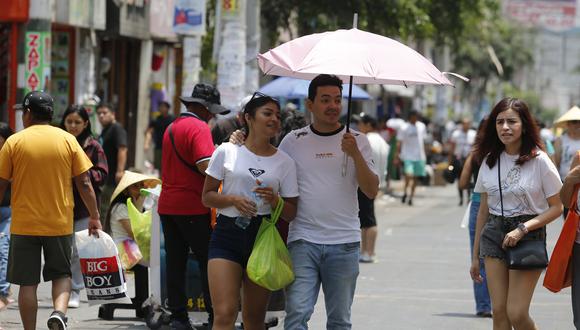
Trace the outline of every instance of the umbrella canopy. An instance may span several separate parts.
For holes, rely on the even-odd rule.
[[[452,85],[445,75],[441,72],[427,59],[411,48],[395,40],[382,36],[353,28],[349,30],[339,30],[332,32],[317,33],[301,37],[285,43],[263,54],[258,54],[258,65],[265,74],[292,77],[302,79],[312,79],[319,74],[335,74],[345,82],[352,76],[354,84],[381,84],[410,85],[417,84]]]
[[[259,89],[259,91],[270,96],[280,98],[280,97],[292,99],[297,98],[302,99],[308,97],[308,88],[311,81],[287,77],[280,77],[266,84]],[[352,93],[352,99],[359,100],[367,100],[372,98],[368,93],[361,88],[353,84]],[[343,90],[348,90],[349,86],[348,84],[343,84]],[[344,98],[349,95],[343,94]]]
[[[571,121],[576,121],[580,120],[580,109],[578,106],[574,106],[560,117],[560,118],[555,121],[554,126],[559,127],[564,127],[566,126],[566,122]]]

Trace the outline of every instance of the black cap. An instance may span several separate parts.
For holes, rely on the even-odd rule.
[[[40,114],[48,114],[52,115],[53,111],[53,107],[54,101],[51,95],[43,91],[33,91],[26,94],[23,100],[22,104],[19,108],[23,110],[26,109],[30,109],[32,112]]]
[[[180,97],[180,99],[186,106],[191,103],[197,103],[201,104],[207,108],[207,110],[213,114],[226,114],[231,111],[225,108],[226,107],[221,106],[220,95],[219,91],[214,87],[212,85],[200,83],[195,85],[191,95],[191,97]]]

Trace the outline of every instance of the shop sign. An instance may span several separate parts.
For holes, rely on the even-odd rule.
[[[175,33],[186,35],[204,35],[206,31],[205,30],[206,2],[205,0],[175,0],[175,5],[173,23],[173,29]]]
[[[148,39],[150,36],[149,18],[150,20],[150,1],[140,0],[127,0],[121,5],[119,19],[119,31],[120,35],[130,37],[141,39]]]
[[[27,32],[25,42],[25,92],[43,89],[47,89],[50,78],[50,69],[51,32]]]
[[[173,30],[174,16],[174,8],[175,10],[174,0],[152,0],[151,4],[150,27],[151,33],[154,37],[167,38],[176,38],[176,35]]]
[[[576,0],[543,1],[529,0],[509,0],[506,5],[506,12],[509,17],[527,26],[542,27],[554,31],[561,31],[571,29],[576,26],[580,26],[577,22],[577,7]]]

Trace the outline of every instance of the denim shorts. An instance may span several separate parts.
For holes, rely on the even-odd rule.
[[[506,260],[506,255],[505,250],[501,247],[506,234],[515,229],[516,229],[519,223],[525,222],[537,216],[538,215],[524,215],[513,217],[504,217],[490,214],[487,222],[484,226],[481,234],[480,243],[480,258],[489,257],[498,258],[502,260]],[[544,227],[531,231],[522,238],[522,240],[539,240],[546,241],[546,227]]]
[[[250,225],[244,229],[238,227],[235,223],[236,218],[220,215],[217,218],[217,222],[212,234],[209,245],[208,260],[219,258],[229,260],[239,264],[245,269],[249,258],[260,226],[262,221],[262,217],[270,215],[262,215],[252,218]]]

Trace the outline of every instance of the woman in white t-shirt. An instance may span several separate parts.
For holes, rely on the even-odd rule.
[[[514,270],[507,267],[505,249],[516,246],[520,240],[545,240],[546,233],[545,225],[557,218],[562,212],[562,205],[559,195],[561,184],[557,169],[544,151],[538,128],[532,118],[525,102],[511,97],[502,100],[494,107],[484,128],[482,141],[475,150],[479,159],[483,159],[474,191],[482,194],[477,220],[472,262],[470,271],[472,279],[478,283],[482,281],[479,270],[479,260],[483,257],[487,276],[487,281],[492,303],[494,329],[535,329],[535,325],[529,314],[531,299],[542,269],[526,270]]]
[[[232,329],[237,317],[240,298],[240,287],[243,287],[242,308],[242,316],[245,329],[263,329],[265,317],[270,291],[249,280],[245,270],[262,218],[270,214],[282,197],[285,201],[281,218],[289,222],[295,217],[298,193],[295,162],[285,153],[275,148],[270,142],[280,132],[280,106],[277,100],[263,94],[256,92],[244,108],[244,117],[248,134],[244,145],[239,146],[229,143],[221,144],[213,154],[208,166],[202,199],[206,206],[218,209],[217,222],[210,241],[208,259],[208,275],[210,291],[214,313],[213,330]],[[222,184],[221,194],[217,191]]]

